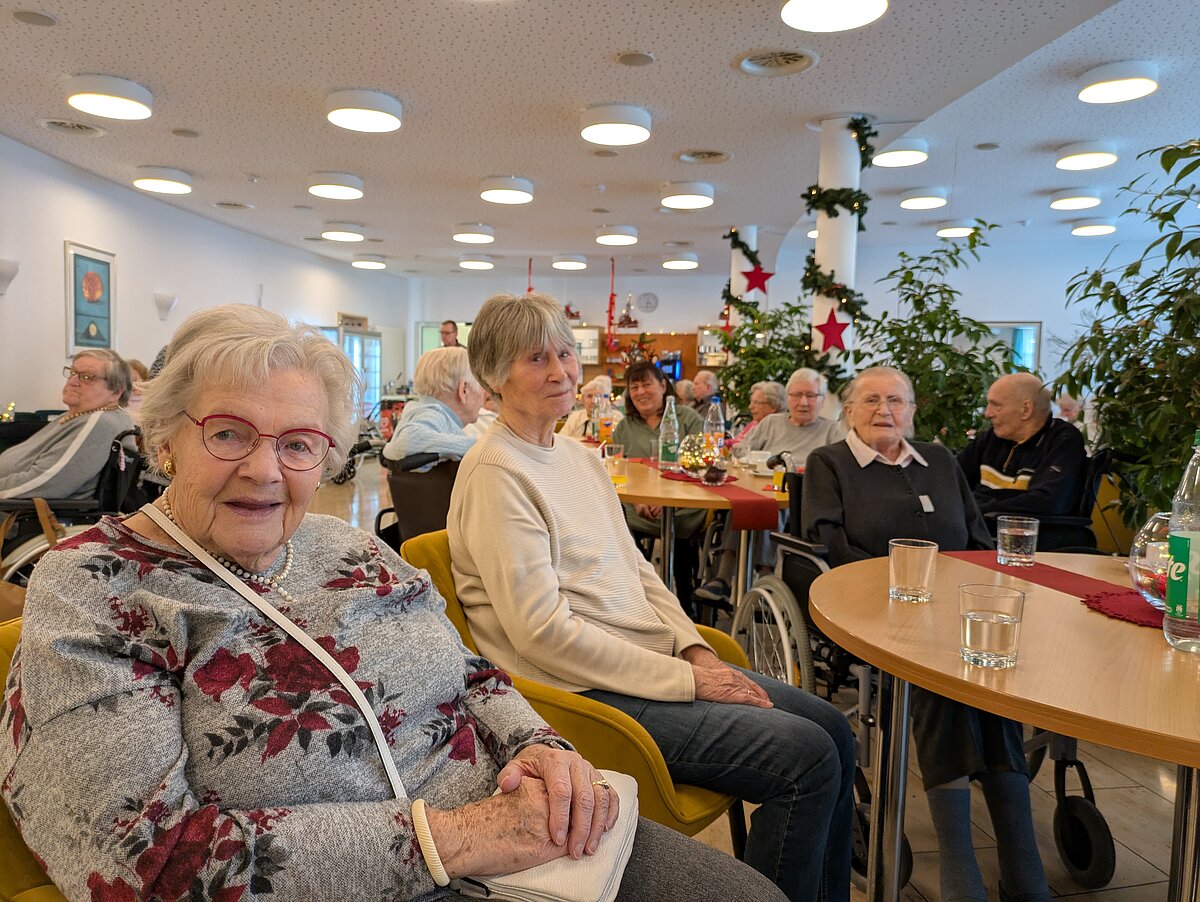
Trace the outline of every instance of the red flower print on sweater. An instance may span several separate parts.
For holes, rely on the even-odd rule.
[[[267,674],[278,691],[294,693],[309,692],[328,688],[335,683],[335,678],[313,655],[289,637],[285,642],[275,645],[268,649],[265,656]],[[359,665],[359,651],[353,647],[348,647],[340,652],[336,650],[335,640],[327,635],[314,640],[349,673],[353,673]]]
[[[223,692],[231,688],[236,684],[240,684],[243,690],[248,690],[250,682],[257,673],[257,668],[251,656],[245,652],[235,657],[225,648],[219,648],[210,660],[196,671],[194,677],[196,683],[203,693],[219,701]]]

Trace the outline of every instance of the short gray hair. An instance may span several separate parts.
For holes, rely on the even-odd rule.
[[[127,362],[112,349],[83,349],[72,356],[72,367],[80,358],[89,357],[102,361],[105,366],[104,376],[106,385],[109,391],[119,395],[118,404],[123,406],[128,402],[132,388],[132,381],[131,370]]]
[[[687,404],[693,403],[695,398],[692,380],[686,379],[682,379],[675,383],[675,388],[680,400]]]
[[[361,383],[351,363],[317,328],[303,323],[293,326],[281,315],[258,307],[232,304],[203,309],[189,316],[172,337],[165,363],[159,375],[145,383],[141,419],[144,446],[152,466],[157,467],[157,454],[186,420],[184,413],[201,392],[213,386],[227,386],[248,392],[261,385],[274,373],[296,369],[317,377],[328,397],[327,421],[323,427],[335,441],[324,464],[326,473],[340,472],[358,432]]]
[[[596,377],[581,386],[580,393],[586,393],[590,391],[595,391],[603,395],[611,394],[611,382],[602,377]]]
[[[782,411],[786,408],[787,404],[786,390],[784,385],[776,381],[761,381],[753,384],[750,391],[751,397],[755,391],[761,391],[765,399],[777,412]]]
[[[419,394],[431,396],[443,401],[449,401],[456,396],[459,385],[464,381],[471,383],[476,381],[470,369],[467,349],[462,347],[440,347],[428,351],[421,356],[414,370],[414,389]]]
[[[714,390],[719,389],[719,382],[715,373],[710,370],[702,369],[697,372],[692,380],[693,386],[697,382],[711,382]]]
[[[909,376],[899,369],[889,366],[873,366],[864,369],[857,373],[846,387],[843,398],[846,404],[853,403],[853,398],[862,379],[869,376],[889,376],[899,378],[906,385],[909,403],[915,403],[915,393],[912,381]]]
[[[539,292],[528,292],[519,295],[507,294],[493,295],[484,303],[472,325],[468,350],[471,369],[483,387],[503,402],[503,398],[497,388],[507,380],[512,364],[524,354],[549,344],[577,355],[575,339],[561,305],[550,295]]]
[[[804,367],[796,370],[790,375],[786,384],[786,388],[789,389],[795,384],[799,382],[816,382],[819,387],[822,394],[826,392],[826,379],[822,374],[812,368]]]

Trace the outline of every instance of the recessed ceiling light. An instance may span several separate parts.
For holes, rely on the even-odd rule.
[[[639,67],[649,65],[655,62],[655,58],[652,53],[640,51],[625,51],[617,54],[616,61],[620,64],[632,67]]]
[[[665,207],[676,210],[697,210],[706,208],[714,204],[714,190],[712,184],[701,182],[671,182],[663,187],[661,195],[661,204]]]
[[[1112,145],[1105,142],[1084,142],[1065,146],[1059,149],[1056,167],[1064,170],[1079,171],[1103,168],[1114,164],[1118,161],[1118,157]]]
[[[187,139],[199,138],[199,132],[191,129],[181,128],[171,130],[171,134],[176,137]]]
[[[33,26],[44,27],[51,27],[58,24],[57,19],[50,15],[41,12],[29,10],[18,10],[13,13],[13,18],[19,23]]]
[[[382,270],[387,268],[386,261],[381,255],[371,254],[361,254],[355,256],[351,265],[356,268],[370,270]]]
[[[595,239],[596,243],[608,246],[628,246],[636,244],[638,240],[636,227],[624,225],[606,226],[597,227]]]
[[[1153,93],[1158,87],[1158,75],[1156,66],[1148,62],[1119,62],[1105,65],[1090,70],[1080,80],[1078,98],[1083,102],[1096,104],[1117,103],[1137,99]]]
[[[162,167],[144,166],[138,168],[132,184],[139,189],[155,193],[182,195],[192,193],[192,180],[189,174],[181,170]]]
[[[902,138],[894,141],[883,150],[873,157],[873,165],[888,168],[894,168],[905,167],[919,164],[928,159],[928,145],[925,140],[916,138]]]
[[[1089,220],[1081,220],[1074,224],[1071,229],[1071,234],[1075,236],[1091,237],[1108,235],[1116,232],[1116,227],[1111,221],[1098,219],[1093,219]]]
[[[482,223],[461,223],[455,226],[452,238],[456,242],[468,244],[489,244],[495,242],[495,233],[493,228]]]
[[[68,78],[65,82],[68,103],[75,109],[101,117],[124,120],[141,120],[151,117],[153,100],[151,92],[142,86],[126,79],[102,75],[79,75]]]
[[[923,188],[905,191],[900,202],[900,207],[907,210],[928,210],[940,208],[947,204],[947,190],[940,188]]]
[[[1066,189],[1053,193],[1050,203],[1050,208],[1058,210],[1079,210],[1092,208],[1100,205],[1101,201],[1098,191],[1091,189]]]
[[[480,197],[487,202],[509,205],[517,205],[531,202],[533,198],[533,185],[530,180],[518,177],[502,177],[485,178],[481,184]]]
[[[968,237],[978,229],[977,225],[969,222],[948,222],[941,225],[936,231],[936,237],[943,238],[955,239]]]
[[[806,232],[806,237],[810,239],[815,239],[819,236],[819,231],[816,227],[811,229]]]
[[[609,146],[628,146],[642,143],[650,138],[651,128],[651,114],[643,108],[627,104],[606,104],[590,107],[582,112],[580,118],[580,134],[587,142]]]
[[[839,32],[862,27],[880,18],[888,8],[888,0],[837,0],[833,2],[826,0],[788,0],[781,10],[781,17],[785,24],[798,30],[822,33]]]
[[[490,270],[494,268],[493,258],[485,254],[470,254],[461,256],[459,262],[459,267],[464,270],[481,271]]]
[[[326,117],[332,124],[345,129],[369,133],[386,133],[401,128],[403,109],[401,102],[392,96],[374,90],[342,90],[330,94],[326,103]]]
[[[661,264],[663,269],[676,271],[693,270],[698,268],[699,264],[697,254],[693,252],[688,252],[684,251],[671,254],[664,257]]]
[[[339,222],[328,222],[322,232],[321,237],[327,240],[342,242],[360,242],[364,240],[364,236],[361,225],[353,223]]]
[[[341,172],[317,172],[309,177],[308,193],[325,199],[346,200],[354,200],[361,199],[364,195],[364,184],[362,179],[349,173]]]
[[[557,270],[570,271],[587,270],[587,260],[585,256],[579,255],[555,255],[552,260],[551,266]]]

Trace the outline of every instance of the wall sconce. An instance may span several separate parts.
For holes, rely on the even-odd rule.
[[[20,269],[20,264],[16,261],[0,259],[0,296],[5,295],[8,288]]]
[[[155,304],[157,308],[160,321],[166,321],[169,315],[177,304],[177,297],[172,295],[156,293],[153,296]]]

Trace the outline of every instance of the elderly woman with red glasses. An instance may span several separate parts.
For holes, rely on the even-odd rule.
[[[306,513],[323,473],[339,472],[358,428],[358,382],[349,360],[316,330],[257,307],[227,306],[198,311],[174,335],[163,371],[146,385],[142,419],[147,452],[172,483],[155,505],[123,520],[108,518],[45,555],[30,582],[22,631],[0,711],[0,791],[26,841],[68,899],[459,899],[453,878],[515,872],[553,859],[594,855],[620,811],[608,782],[527,706],[504,673],[463,647],[427,574],[410,568],[390,548],[335,518]],[[618,899],[694,897],[680,861],[699,870],[717,898],[733,898],[751,872],[736,861],[642,820]],[[309,635],[292,638],[223,579],[238,581]],[[349,675],[344,685],[301,642],[311,639]],[[211,571],[172,537],[180,530],[216,560]],[[749,897],[769,900],[773,889],[763,880]]]

